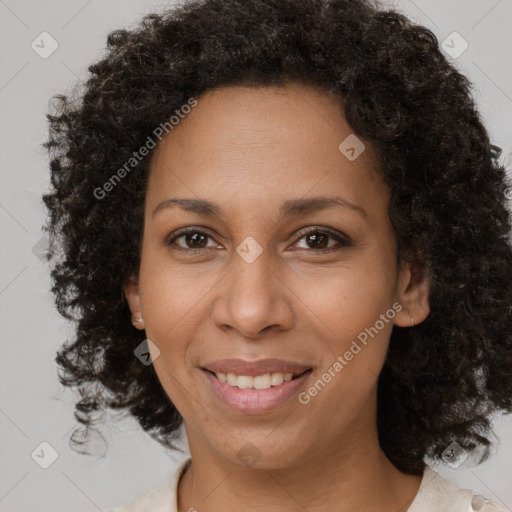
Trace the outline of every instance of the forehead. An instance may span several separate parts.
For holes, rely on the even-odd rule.
[[[343,190],[348,199],[355,201],[376,188],[382,190],[382,183],[377,172],[377,162],[372,147],[358,139],[364,149],[356,159],[350,161],[340,148],[345,149],[344,141],[359,141],[344,118],[342,104],[320,89],[295,83],[282,87],[224,87],[208,91],[197,99],[197,104],[158,144],[152,159],[148,188],[149,201],[154,202],[176,194],[205,197],[228,193],[233,197],[249,199],[262,194],[269,194],[303,196],[310,190],[324,194],[334,189]]]

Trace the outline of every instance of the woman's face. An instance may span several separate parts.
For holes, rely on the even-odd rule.
[[[375,157],[368,144],[364,148],[343,119],[340,106],[326,94],[304,85],[295,84],[281,88],[228,87],[206,92],[191,111],[158,145],[152,161],[146,196],[144,230],[139,281],[124,288],[133,314],[143,317],[146,336],[160,351],[152,350],[154,368],[166,392],[184,418],[191,451],[196,445],[236,465],[253,456],[259,459],[258,467],[284,468],[297,461],[376,434],[376,386],[394,323],[404,327],[421,322],[428,314],[427,287],[409,286],[410,271],[397,268],[395,239],[387,211],[390,192],[375,170]],[[222,364],[226,358],[251,362],[274,358],[298,364],[296,368],[279,363],[256,368]],[[232,373],[230,385],[204,368]],[[310,368],[302,377],[284,381],[280,373],[299,373]],[[238,379],[237,375],[262,377]]]

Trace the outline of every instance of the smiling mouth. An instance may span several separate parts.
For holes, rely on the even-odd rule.
[[[296,379],[313,370],[310,368],[299,373],[285,373],[279,372],[267,373],[255,376],[245,375],[240,375],[232,373],[214,372],[204,368],[202,369],[215,376],[220,381],[231,387],[244,390],[262,390],[269,389],[272,387],[280,386],[286,382]]]

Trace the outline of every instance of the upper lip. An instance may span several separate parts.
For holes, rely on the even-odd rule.
[[[248,361],[241,359],[221,359],[204,365],[203,368],[216,373],[231,373],[239,375],[254,376],[270,373],[292,373],[296,375],[300,374],[307,370],[312,369],[309,365],[296,362],[279,359],[265,359],[253,361]]]

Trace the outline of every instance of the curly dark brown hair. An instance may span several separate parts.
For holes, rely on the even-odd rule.
[[[76,324],[76,336],[58,351],[59,381],[80,391],[74,417],[88,429],[94,422],[93,414],[115,409],[129,412],[152,437],[171,450],[183,420],[162,387],[152,365],[144,366],[134,355],[134,349],[146,338],[134,327],[122,287],[130,275],[138,275],[145,193],[152,151],[100,200],[97,191],[128,161],[154,131],[192,97],[198,98],[207,90],[223,85],[278,86],[294,82],[317,86],[336,97],[353,132],[377,151],[384,178],[393,191],[388,210],[396,235],[398,260],[415,262],[418,275],[428,270],[431,279],[430,314],[424,322],[411,328],[393,327],[388,353],[378,383],[378,430],[381,447],[396,467],[408,474],[422,474],[426,457],[440,461],[444,449],[454,441],[471,453],[484,449],[479,463],[489,457],[493,414],[512,411],[512,278],[511,215],[506,202],[511,188],[504,165],[499,162],[501,150],[491,144],[471,93],[472,85],[444,56],[434,33],[401,14],[365,0],[195,0],[157,14],[145,15],[135,27],[110,32],[104,57],[88,68],[91,74],[83,86],[53,97],[49,115],[49,139],[44,145],[50,156],[51,190],[42,195],[48,214],[52,288],[59,313]]]

